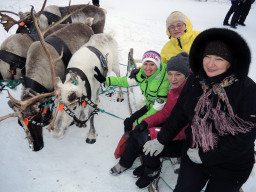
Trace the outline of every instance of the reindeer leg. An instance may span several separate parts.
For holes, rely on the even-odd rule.
[[[90,119],[90,129],[88,134],[87,135],[86,142],[90,144],[92,144],[96,142],[97,133],[96,133],[94,125],[94,114]],[[90,115],[92,113],[94,109],[90,109],[89,112]]]
[[[123,94],[123,92],[120,86],[119,89],[119,90],[117,98],[117,102],[122,102],[124,99]],[[119,77],[120,77],[120,73],[119,66],[114,66],[113,69],[114,73]]]
[[[123,91],[122,91],[121,87],[119,87],[119,91],[117,99],[117,102],[122,102],[124,99],[123,95]]]

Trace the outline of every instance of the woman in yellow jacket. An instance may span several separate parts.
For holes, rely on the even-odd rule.
[[[193,31],[193,26],[191,22],[187,16],[181,12],[177,11],[173,11],[167,18],[166,23],[166,32],[170,40],[165,44],[161,51],[161,61],[166,64],[169,59],[174,56],[175,56],[181,52],[185,52],[189,53],[191,45],[196,37],[200,32],[198,31]]]

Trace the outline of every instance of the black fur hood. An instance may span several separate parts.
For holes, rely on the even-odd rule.
[[[203,54],[205,49],[205,47],[209,41],[216,40],[220,40],[227,44],[231,51],[232,56],[231,67],[230,69],[232,73],[234,73],[237,78],[242,79],[248,76],[249,68],[251,61],[251,55],[250,50],[246,42],[239,34],[234,31],[228,29],[222,28],[212,28],[202,32],[197,36],[192,45],[190,51],[189,56],[190,66],[194,74],[197,75],[200,70],[202,67],[203,58]]]

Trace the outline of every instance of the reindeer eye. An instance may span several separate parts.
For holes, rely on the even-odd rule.
[[[72,102],[76,100],[77,98],[76,94],[77,93],[73,92],[68,96],[68,102]]]

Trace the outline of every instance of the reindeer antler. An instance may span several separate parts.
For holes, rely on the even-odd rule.
[[[3,26],[6,31],[8,32],[11,27],[16,24],[18,24],[26,20],[31,16],[30,14],[25,17],[22,19],[18,20],[18,21],[9,16],[5,14],[1,14],[4,12],[13,14],[17,16],[18,16],[18,14],[11,11],[1,10],[0,13],[1,19],[0,17],[0,22]],[[45,7],[47,0],[45,0],[41,10],[39,13],[39,17],[40,15],[43,11],[43,10]]]
[[[41,14],[42,14],[46,4],[47,0],[45,0],[41,9],[37,15],[38,19],[39,18]]]
[[[0,121],[2,121],[8,118],[13,117],[18,117],[18,115],[15,111],[15,113],[11,113],[7,115],[0,117]]]
[[[10,28],[14,25],[19,23],[21,21],[17,21],[11,17],[5,14],[2,14],[0,11],[0,17],[1,15],[0,22],[3,26],[6,31],[8,32]]]

